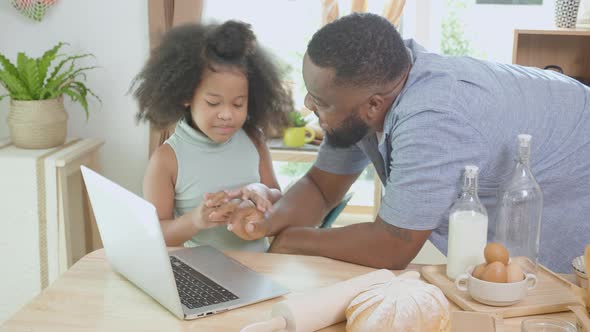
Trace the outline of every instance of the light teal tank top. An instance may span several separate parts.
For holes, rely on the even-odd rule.
[[[252,183],[260,182],[259,167],[259,154],[254,144],[245,132],[241,129],[227,141],[221,144],[213,142],[205,135],[194,129],[183,119],[177,125],[174,133],[165,143],[170,145],[174,151],[177,159],[178,167],[175,189],[175,213],[177,217],[189,212],[201,204],[205,193],[213,193],[228,189],[234,189]],[[185,247],[192,247],[202,245],[210,245],[221,250],[232,250],[265,252],[269,246],[268,240],[264,238],[254,241],[243,240],[228,230],[224,224],[210,229],[200,231],[190,240],[185,243]]]

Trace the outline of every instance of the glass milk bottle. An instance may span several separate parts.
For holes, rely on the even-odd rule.
[[[447,276],[453,280],[458,276],[466,271],[467,267],[472,265],[474,266],[484,262],[484,249],[487,243],[488,218],[486,209],[481,203],[477,194],[478,188],[478,166],[468,165],[464,169],[462,192],[460,196],[451,207],[449,218],[449,231],[447,261]]]
[[[520,134],[518,138],[518,147],[516,165],[510,177],[500,188],[498,195],[496,222],[495,242],[502,243],[508,250],[513,262],[518,263],[525,273],[536,274],[538,258],[540,234],[540,228],[543,204],[543,195],[540,187],[530,169],[530,155],[531,135]]]

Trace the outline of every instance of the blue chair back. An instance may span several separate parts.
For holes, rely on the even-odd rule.
[[[352,192],[348,192],[344,197],[340,203],[336,206],[327,214],[322,223],[319,228],[330,228],[337,218],[338,216],[344,209],[352,197],[354,193]]]

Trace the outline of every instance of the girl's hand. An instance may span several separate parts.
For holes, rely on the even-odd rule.
[[[243,202],[239,199],[233,199],[219,206],[214,207],[206,209],[207,217],[210,221],[217,223],[222,223],[227,224],[229,221],[229,219],[234,212]]]
[[[211,208],[215,208],[219,207],[228,202],[233,198],[229,196],[228,191],[219,191],[221,192],[213,193],[206,193],[204,196],[204,202],[206,207]]]
[[[226,192],[229,198],[232,199],[239,198],[246,201],[247,200],[252,201],[260,212],[265,212],[269,210],[272,206],[269,195],[270,189],[263,184],[259,183],[254,183],[243,187],[232,190]]]
[[[211,207],[207,206],[207,198],[200,205],[191,212],[191,219],[196,227],[200,230],[207,229],[224,224],[227,224],[231,215],[238,205],[240,200],[234,200],[225,202],[225,199],[217,200],[215,202]]]

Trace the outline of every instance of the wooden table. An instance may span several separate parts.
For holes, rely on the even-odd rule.
[[[84,257],[50,286],[1,326],[0,331],[129,331],[236,331],[248,324],[269,318],[272,304],[283,299],[278,298],[205,318],[189,321],[181,321],[140,290],[110,269],[103,250],[98,250]],[[374,269],[320,257],[241,252],[230,252],[228,255],[257,271],[270,277],[295,292],[300,292],[327,285],[369,272]],[[521,318],[505,319],[504,332],[520,331]],[[327,328],[321,331],[344,331],[345,322]],[[571,312],[549,315],[574,321],[574,316]],[[420,266],[410,266],[409,269],[416,270]]]

